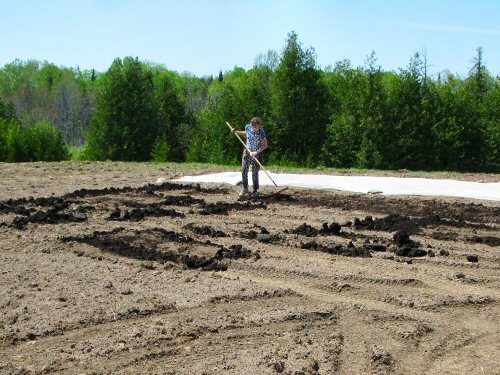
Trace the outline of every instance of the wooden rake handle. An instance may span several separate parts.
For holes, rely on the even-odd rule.
[[[278,186],[267,171],[256,157],[251,155],[251,152],[245,143],[236,132],[234,134],[242,144],[249,154],[258,164],[266,174],[275,186],[278,187]],[[230,123],[226,121],[226,123],[232,133],[234,129],[230,124]]]

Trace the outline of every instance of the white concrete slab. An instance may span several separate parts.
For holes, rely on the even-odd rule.
[[[377,191],[384,195],[415,195],[461,197],[500,201],[500,183],[486,183],[441,179],[358,176],[345,176],[306,174],[282,174],[270,173],[274,181],[280,186],[298,187],[320,189],[335,189],[363,193]],[[213,174],[192,176],[185,176],[174,181],[200,183],[206,182],[236,184],[241,180],[241,172],[225,172]],[[259,179],[261,186],[273,184],[263,171],[259,171]],[[252,184],[250,172],[249,174],[249,184]]]

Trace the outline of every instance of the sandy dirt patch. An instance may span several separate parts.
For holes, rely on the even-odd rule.
[[[61,373],[254,374],[475,374],[498,374],[500,311],[500,204],[496,202],[434,197],[389,197],[291,188],[274,197],[265,186],[261,200],[238,199],[238,187],[222,184],[192,185],[166,183],[161,186],[150,184],[158,179],[228,170],[222,167],[198,167],[190,169],[150,164],[102,163],[0,164],[0,374]],[[487,175],[468,175],[465,179],[482,180]]]

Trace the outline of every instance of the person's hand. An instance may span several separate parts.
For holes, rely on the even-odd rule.
[[[253,158],[254,157],[259,153],[256,151],[251,151],[250,154]]]
[[[233,129],[232,127],[231,132],[233,135],[236,133],[236,129],[234,128]]]

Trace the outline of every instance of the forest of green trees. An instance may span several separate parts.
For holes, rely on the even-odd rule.
[[[254,116],[262,117],[270,145],[266,155],[267,163],[276,165],[316,167],[475,171],[500,172],[500,76],[493,77],[485,66],[481,47],[475,52],[468,75],[464,77],[446,72],[429,76],[426,58],[416,53],[405,67],[396,72],[382,70],[373,51],[361,67],[353,67],[348,59],[324,68],[318,67],[314,48],[304,48],[296,33],[291,31],[280,54],[272,50],[258,56],[252,69],[247,70],[238,67],[214,77],[200,77],[168,70],[165,66],[140,61],[134,57],[117,58],[106,72],[101,72],[59,67],[47,62],[17,60],[0,68],[0,161],[63,160],[69,158],[68,146],[84,146],[83,158],[94,160],[205,162],[221,164],[239,163],[242,145],[228,132],[225,120],[241,129]]]

